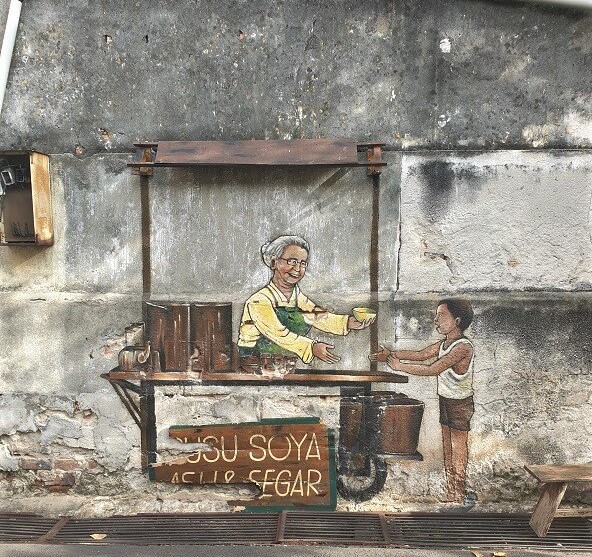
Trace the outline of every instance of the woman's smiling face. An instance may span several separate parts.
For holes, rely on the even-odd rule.
[[[286,286],[293,286],[299,282],[305,274],[306,270],[306,265],[308,258],[308,252],[303,248],[296,245],[289,245],[284,250],[281,257],[276,260],[273,268],[274,272],[274,281]]]

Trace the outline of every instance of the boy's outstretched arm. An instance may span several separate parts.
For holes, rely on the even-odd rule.
[[[377,362],[386,362],[392,354],[397,360],[420,361],[424,361],[438,356],[440,343],[436,343],[421,350],[413,351],[415,350],[391,350],[382,346],[380,351],[369,356],[370,361]]]
[[[473,353],[472,347],[465,343],[459,343],[447,354],[436,360],[430,364],[416,364],[401,362],[395,353],[391,353],[387,359],[387,363],[392,369],[405,372],[413,375],[424,376],[437,376],[445,370],[454,366],[465,369],[462,371],[454,371],[459,374],[465,373]],[[466,365],[458,365],[465,363],[466,360]]]

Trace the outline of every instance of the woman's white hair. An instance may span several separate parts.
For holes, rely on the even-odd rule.
[[[265,265],[272,269],[272,262],[281,257],[286,247],[293,245],[299,246],[307,251],[307,253],[310,253],[309,244],[304,238],[298,236],[288,235],[280,236],[265,244],[261,248],[261,254]]]

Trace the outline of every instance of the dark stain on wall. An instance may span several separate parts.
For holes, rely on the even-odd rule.
[[[592,330],[592,312],[589,303],[578,301],[570,302],[562,300],[538,302],[531,300],[524,300],[511,303],[502,303],[484,309],[475,324],[475,333],[484,337],[511,338],[516,344],[519,353],[527,354],[532,361],[540,360],[539,365],[550,366],[549,353],[553,352],[567,361],[572,370],[580,369],[584,371],[589,369],[589,363],[592,358],[592,345],[584,331]]]
[[[475,202],[478,193],[488,181],[497,175],[497,166],[478,166],[463,160],[464,156],[457,157],[455,152],[455,162],[438,159],[423,163],[410,170],[409,176],[419,176],[422,183],[422,206],[426,219],[430,222],[438,222],[451,211],[451,207],[455,206],[457,211],[463,211],[467,203],[471,204]]]
[[[420,168],[420,173],[424,180],[424,186],[422,190],[422,206],[425,216],[431,222],[438,222],[448,211],[453,192],[453,186],[455,178],[455,174],[452,163],[440,160],[434,160],[422,164]]]

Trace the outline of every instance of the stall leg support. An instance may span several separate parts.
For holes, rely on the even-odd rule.
[[[145,473],[151,464],[156,463],[157,439],[156,419],[155,408],[154,385],[147,382],[141,382],[140,406],[141,422],[141,459],[142,469]]]

